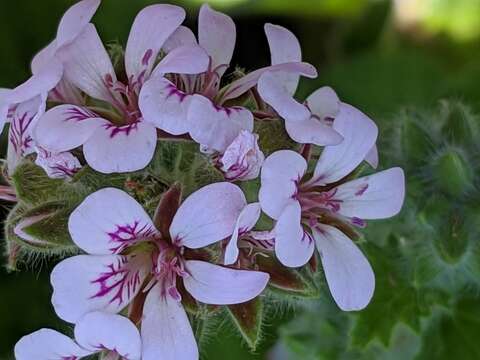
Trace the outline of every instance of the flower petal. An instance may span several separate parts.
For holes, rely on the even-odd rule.
[[[146,7],[138,13],[132,26],[125,51],[125,66],[128,77],[138,78],[144,70],[145,76],[149,75],[152,69],[158,54],[165,42],[181,24],[185,18],[185,11],[180,7],[167,4],[159,4]]]
[[[41,167],[46,173],[50,178],[54,178],[63,179],[70,178],[79,171],[82,167],[79,161],[75,156],[68,152],[52,153],[38,147],[37,148],[37,156],[35,162],[35,164]]]
[[[198,74],[207,71],[209,64],[209,58],[204,49],[197,45],[188,45],[184,46],[181,46],[174,49],[165,56],[155,68],[151,76],[162,76],[167,73],[182,74]]]
[[[68,322],[77,323],[84,314],[98,310],[112,313],[117,313],[127,306],[140,290],[142,284],[151,266],[149,256],[133,256],[107,255],[103,256],[85,255],[79,255],[62,260],[53,270],[51,274],[51,283],[53,287],[52,303],[56,313],[60,318]]]
[[[46,97],[46,94],[58,84],[62,77],[64,69],[63,65],[59,61],[54,58],[52,58],[49,62],[40,68],[37,73],[33,74],[29,79],[11,91],[6,98],[5,101],[11,104],[16,104],[27,101],[39,95]]]
[[[401,209],[405,195],[405,180],[403,170],[397,167],[351,181],[341,185],[336,188],[335,199],[341,200],[339,214],[350,217],[357,217],[363,219],[379,219],[391,217],[397,214]]]
[[[79,345],[95,353],[98,349],[114,351],[119,355],[129,360],[140,360],[141,356],[141,340],[139,331],[133,323],[127,318],[119,315],[102,312],[91,312],[81,318],[75,327],[75,338]]]
[[[83,30],[72,43],[66,45],[57,52],[59,58],[63,61],[65,69],[65,78],[91,97],[109,102],[111,102],[113,97],[106,83],[116,83],[116,76],[109,56],[93,24],[87,24]]]
[[[296,152],[289,150],[280,150],[269,156],[265,161],[262,168],[261,179],[261,187],[259,191],[259,200],[263,211],[269,216],[274,219],[278,219],[283,210],[294,198],[297,193],[299,181],[302,179],[307,169],[307,164],[304,158]]]
[[[183,26],[179,26],[169,38],[165,42],[162,49],[167,53],[178,47],[188,45],[192,46],[194,45],[198,45],[196,38],[192,31],[187,27]]]
[[[160,285],[156,285],[148,294],[144,305],[141,329],[142,345],[142,360],[155,360],[159,359],[166,360],[197,360],[199,357],[196,341],[187,315],[180,302],[175,301],[169,296],[161,296]]]
[[[80,347],[71,339],[65,335],[53,330],[44,328],[23,337],[15,344],[15,360],[30,360],[34,359],[39,360],[56,360],[75,359],[89,355],[93,353],[92,351],[88,351]]]
[[[45,149],[56,153],[71,150],[84,144],[103,123],[105,120],[100,117],[89,109],[72,105],[60,105],[51,109],[41,116],[33,131],[34,138],[38,145]]]
[[[170,229],[170,233],[173,241],[181,245],[191,248],[200,248],[224,239],[232,234],[237,219],[241,211],[246,205],[246,199],[241,189],[237,186],[227,182],[221,182],[208,185],[201,188],[188,197],[181,205],[174,217]]]
[[[183,279],[186,290],[197,300],[205,304],[226,305],[242,303],[250,300],[256,297],[262,293],[268,282],[270,276],[266,273],[257,271],[239,270],[227,268],[202,261],[190,260],[186,262],[186,269],[191,275]]]
[[[275,109],[279,115],[287,121],[296,122],[302,121],[309,118],[311,114],[307,107],[305,105],[301,104],[294,99],[289,91],[282,83],[282,79],[278,78],[278,74],[274,74],[270,72],[266,72],[258,79],[258,92],[264,101]]]
[[[261,211],[260,203],[257,202],[246,205],[239,215],[232,235],[225,250],[225,254],[224,265],[230,265],[236,262],[239,253],[238,248],[237,242],[240,236],[251,230],[255,225],[260,217]]]
[[[146,167],[152,159],[155,151],[157,140],[157,135],[155,127],[148,123],[144,122],[138,122],[130,125],[120,126],[116,126],[105,121],[102,126],[96,129],[94,133],[83,146],[84,155],[87,162],[93,169],[102,173],[127,172],[137,171]]]
[[[13,114],[13,117],[10,122],[10,126],[8,140],[7,160],[8,172],[11,175],[22,158],[34,152],[35,150],[35,145],[32,134],[37,118],[38,110],[42,101],[41,97],[38,96],[30,100],[22,103],[17,106]]]
[[[317,116],[321,121],[327,120],[331,120],[335,119],[339,112],[341,103],[337,95],[333,89],[327,86],[319,88],[315,91],[308,97],[306,101],[307,105],[313,114]]]
[[[378,167],[379,161],[379,157],[378,150],[376,145],[374,145],[367,154],[365,158],[365,160],[371,167],[375,169]]]
[[[200,95],[194,95],[191,100],[188,111],[187,117],[191,136],[196,142],[209,148],[223,153],[226,149],[235,139],[240,133],[243,130],[253,131],[254,122],[252,113],[248,109],[241,107],[217,107],[212,101],[205,97]]]
[[[209,5],[205,4],[200,9],[198,21],[198,27],[199,45],[203,47],[212,60],[211,69],[217,72],[218,76],[221,77],[228,67],[232,58],[235,46],[236,38],[236,30],[234,22],[229,16],[211,9]]]
[[[297,74],[298,75],[313,78],[317,77],[317,71],[311,64],[300,62],[289,62],[291,63],[286,63],[274,65],[258,69],[229,84],[227,89],[222,97],[223,103],[227,100],[234,99],[240,96],[253,87],[256,86],[259,79],[265,72]]]
[[[69,232],[76,245],[89,254],[98,255],[118,254],[135,243],[158,234],[149,216],[136,200],[123,191],[115,188],[104,188],[89,195],[71,214],[68,223]]]
[[[55,56],[57,48],[57,42],[58,41],[54,40],[46,46],[37,53],[32,60],[31,64],[31,68],[32,74],[38,74],[44,66],[46,66]]]
[[[298,201],[294,201],[285,208],[278,219],[274,229],[275,239],[275,254],[282,264],[288,267],[299,267],[304,265],[309,261],[313,254],[314,250],[314,243],[309,234],[305,232],[301,224],[301,208]]]
[[[187,112],[192,96],[181,91],[170,81],[162,77],[153,77],[142,86],[139,98],[139,106],[144,120],[162,130],[174,135],[188,134],[189,128],[187,121]]]
[[[84,0],[75,4],[66,11],[60,22],[58,29],[56,38],[57,48],[58,48],[73,41],[83,30],[90,21],[99,7],[101,0]]]
[[[344,139],[340,144],[326,147],[323,151],[317,164],[315,169],[313,179],[309,182],[321,185],[333,183],[341,179],[346,176],[356,168],[363,160],[376,141],[378,132],[378,128],[373,121],[361,112],[350,105],[341,103],[340,111],[334,122],[333,127],[336,131],[342,135]]]
[[[317,247],[321,255],[321,260],[328,285],[331,293],[335,301],[340,308],[345,311],[353,311],[360,310],[366,307],[373,295],[375,284],[375,279],[373,271],[368,261],[355,244],[345,235],[339,230],[331,226],[325,225],[319,225],[319,229],[314,229],[313,232]]]
[[[293,140],[299,143],[306,144],[314,144],[318,146],[335,145],[341,143],[343,139],[343,137],[329,125],[312,116],[302,121],[285,121],[286,131]]]
[[[274,65],[291,62],[300,62],[302,58],[301,48],[298,40],[294,34],[284,27],[267,23],[264,27],[270,49],[271,57],[271,64]],[[297,88],[299,80],[299,74],[278,73],[277,76],[281,83],[287,90],[290,95],[294,94]]]

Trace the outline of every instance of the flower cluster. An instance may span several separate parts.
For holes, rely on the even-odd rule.
[[[0,91],[0,119],[10,125],[5,176],[12,186],[1,186],[2,199],[22,202],[17,169],[28,160],[44,170],[45,175],[66,184],[74,182],[85,168],[112,180],[110,184],[85,195],[68,214],[66,226],[77,255],[64,258],[51,272],[52,302],[56,315],[75,326],[75,340],[53,330],[43,329],[21,338],[14,349],[17,360],[77,359],[101,352],[104,359],[198,359],[199,351],[191,323],[204,312],[215,313],[225,306],[235,318],[239,304],[245,304],[243,318],[256,310],[254,304],[268,299],[273,288],[281,288],[284,295],[300,296],[299,281],[307,276],[315,278],[317,253],[332,297],[341,309],[348,311],[364,309],[374,293],[375,278],[367,259],[352,240],[369,219],[391,218],[402,208],[405,190],[403,170],[394,168],[358,178],[364,160],[376,169],[378,162],[376,143],[378,131],[375,123],[360,111],[341,101],[330,87],[321,87],[301,103],[294,96],[301,76],[315,78],[317,73],[312,65],[302,62],[300,45],[292,32],[278,25],[264,25],[271,54],[271,64],[246,74],[240,71],[224,76],[230,67],[236,38],[234,21],[204,4],[199,11],[198,36],[182,24],[186,13],[178,6],[159,4],[144,8],[134,20],[120,66],[115,67],[91,20],[101,0],[82,0],[70,8],[61,20],[55,39],[32,60],[32,77],[14,89]],[[120,174],[140,173],[150,166],[158,148],[165,142],[197,144],[197,155],[221,176],[185,193],[181,178],[172,179],[148,199],[129,192],[129,179],[122,188],[112,179]],[[21,247],[24,240],[31,248],[45,243],[26,230],[52,215],[30,211],[12,229]],[[156,199],[154,213],[145,205]]]

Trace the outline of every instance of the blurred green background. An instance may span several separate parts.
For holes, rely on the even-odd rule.
[[[341,99],[358,107],[375,119],[383,133],[387,131],[403,109],[433,109],[443,99],[463,100],[476,112],[480,112],[480,0],[211,0],[213,6],[230,14],[237,24],[238,39],[233,63],[249,71],[269,63],[268,47],[263,32],[263,23],[270,22],[285,26],[292,30],[301,41],[305,61],[316,65],[320,78],[302,82],[300,96],[304,97],[319,86],[330,85],[337,91]],[[411,359],[419,348],[419,341],[407,327],[397,327],[389,350],[377,344],[362,353],[356,352],[343,353],[337,349],[347,347],[339,338],[332,343],[332,335],[341,334],[346,338],[348,331],[338,331],[345,326],[344,318],[326,296],[322,301],[309,304],[306,309],[297,312],[292,324],[284,325],[294,317],[291,310],[272,316],[268,323],[264,345],[252,356],[233,333],[229,335],[227,324],[221,336],[213,336],[205,353],[205,359],[267,359],[267,353],[280,336],[284,340],[271,355],[270,359]],[[74,2],[69,0],[33,0],[9,1],[3,0],[0,16],[0,87],[13,87],[29,76],[29,63],[33,55],[53,38],[58,22],[66,8]],[[48,284],[50,264],[40,260],[16,273],[0,270],[0,359],[10,359],[14,343],[23,335],[43,326],[69,330],[65,324],[55,318],[49,301],[51,290]],[[124,44],[135,14],[144,6],[155,2],[144,0],[104,0],[94,20],[104,41],[118,41]],[[196,16],[200,0],[168,1],[185,6],[188,13],[187,25],[196,28]],[[468,318],[478,322],[464,331],[479,331],[479,307],[469,302],[461,306]],[[387,155],[393,153],[388,140],[380,147],[381,162],[390,162]],[[446,347],[467,346],[455,341],[447,331],[451,324],[438,324],[451,341]],[[311,358],[299,349],[310,346],[323,348],[332,352],[311,352]],[[374,223],[368,233],[372,236],[381,236],[380,223]],[[379,317],[390,317],[396,310],[395,306],[383,308]],[[476,348],[458,359],[480,359]],[[297,329],[318,330],[318,338],[307,332],[298,336]],[[424,359],[443,359],[444,354],[431,352]],[[425,334],[423,350],[429,340],[434,347],[434,335]],[[454,356],[462,352],[452,350],[444,353]],[[414,313],[414,322],[420,322],[420,314]]]

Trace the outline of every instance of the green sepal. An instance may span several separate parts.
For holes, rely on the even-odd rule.
[[[288,268],[284,266],[272,257],[257,256],[256,261],[257,269],[260,271],[266,272],[270,274],[269,288],[271,291],[280,295],[286,295],[304,298],[319,298],[319,290],[312,275],[306,268],[298,269]]]
[[[439,154],[439,156],[434,161],[432,174],[439,189],[452,196],[459,196],[463,195],[473,188],[474,172],[466,156],[462,154],[461,149],[448,148]]]
[[[226,310],[235,326],[238,331],[247,344],[251,351],[255,351],[257,346],[261,342],[263,319],[264,321],[264,305],[262,300],[258,297],[250,301],[244,303],[226,306]]]

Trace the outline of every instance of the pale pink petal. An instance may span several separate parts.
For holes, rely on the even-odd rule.
[[[138,122],[130,125],[120,126],[116,126],[105,121],[101,127],[97,128],[94,133],[83,146],[84,155],[87,162],[92,168],[101,173],[128,172],[136,171],[144,168],[151,162],[156,147],[157,139],[157,134],[154,126],[145,122]]]
[[[139,78],[144,71],[144,76],[148,76],[153,67],[158,54],[165,42],[180,25],[185,18],[185,11],[181,8],[177,6],[166,4],[158,4],[149,6],[140,11],[136,17],[132,26],[125,51],[125,66],[128,77]]]
[[[111,313],[117,313],[127,306],[140,290],[143,282],[149,272],[151,265],[149,256],[134,256],[106,255],[102,256],[88,255],[78,255],[64,260],[55,266],[51,274],[51,283],[53,287],[52,303],[56,313],[61,319],[71,323],[77,323],[83,315],[93,311],[103,311]]]
[[[199,45],[203,47],[211,58],[211,69],[217,72],[218,76],[221,77],[228,67],[232,58],[235,46],[236,38],[236,30],[234,22],[229,16],[211,9],[209,5],[203,4],[199,12],[198,27]]]
[[[76,340],[80,346],[93,352],[101,350],[107,350],[114,351],[119,355],[129,360],[140,360],[141,356],[141,344],[140,333],[134,324],[127,318],[119,315],[102,312],[91,312],[82,317],[76,325],[74,331]]]
[[[265,72],[295,74],[311,78],[317,77],[317,71],[311,64],[300,62],[291,62],[289,63],[279,64],[266,67],[256,70],[235,81],[230,84],[222,97],[222,101],[224,101],[237,98],[253,87],[256,86],[259,79]]]
[[[283,86],[282,79],[278,78],[278,74],[270,72],[266,72],[258,79],[258,91],[263,100],[268,104],[273,107],[278,114],[287,121],[296,122],[302,121],[310,118],[311,114],[308,108],[294,99],[288,89]]]
[[[160,286],[158,285],[151,289],[146,299],[143,310],[143,318],[141,327],[142,347],[142,360],[198,360],[199,356],[196,341],[187,315],[180,302],[175,301],[169,296],[161,296]]]
[[[183,202],[174,217],[170,229],[170,233],[173,241],[181,245],[191,248],[200,248],[224,239],[232,234],[239,214],[246,205],[246,199],[241,189],[237,186],[227,182],[215,183],[203,187],[192,194]]]
[[[321,121],[329,120],[331,121],[335,119],[339,112],[341,103],[337,95],[333,89],[329,87],[325,86],[320,88],[315,91],[307,98],[306,103],[309,108],[313,114],[317,116]]]
[[[248,109],[241,107],[220,107],[215,105],[212,101],[205,97],[200,95],[194,95],[190,103],[187,116],[191,137],[198,143],[223,153],[226,149],[235,139],[240,133],[243,130],[253,131],[254,122],[252,113]]]
[[[8,96],[11,90],[10,89],[6,89],[0,88],[0,133],[2,133],[5,123],[9,120],[10,116],[9,117],[10,109],[10,105],[8,102]],[[13,111],[12,114],[13,116]]]
[[[374,145],[367,154],[365,158],[365,160],[371,167],[375,169],[378,167],[379,161],[379,157],[378,150],[376,145]]]
[[[224,265],[230,265],[236,262],[239,252],[237,243],[239,238],[244,234],[252,229],[255,225],[260,217],[261,211],[260,203],[251,203],[246,206],[241,212],[237,219],[233,233],[226,247],[225,252]]]
[[[168,80],[162,77],[153,77],[142,86],[139,98],[139,105],[144,121],[152,124],[158,128],[174,135],[188,134],[189,128],[187,121],[187,112],[192,96],[178,90],[176,86]]]
[[[375,279],[373,271],[368,261],[355,244],[344,234],[339,230],[331,226],[325,225],[319,225],[319,229],[314,229],[313,233],[318,250],[321,256],[321,260],[326,279],[331,293],[335,301],[340,308],[345,311],[353,311],[360,310],[366,307],[373,295],[375,286]]]
[[[62,18],[59,25],[56,38],[57,48],[58,48],[73,41],[83,30],[90,21],[99,7],[101,0],[84,0],[77,3],[68,9]]]
[[[106,83],[114,83],[116,78],[110,58],[93,24],[87,24],[83,30],[76,38],[73,42],[62,47],[57,53],[59,58],[63,61],[65,69],[65,76],[69,81],[91,97],[109,102],[112,102],[112,95]]]
[[[280,150],[267,157],[262,167],[261,180],[261,187],[259,193],[259,200],[263,211],[269,216],[274,219],[278,219],[284,208],[293,200],[298,191],[298,186],[307,169],[307,163],[303,157],[294,151],[288,150]]]
[[[35,144],[32,135],[33,128],[37,119],[37,115],[40,104],[42,101],[40,95],[30,100],[22,103],[17,106],[14,112],[13,117],[10,122],[10,125],[8,139],[7,160],[8,172],[11,175],[20,161],[26,156],[34,152],[35,150]]]
[[[205,304],[224,305],[243,303],[256,297],[262,293],[266,286],[269,280],[269,275],[265,272],[232,269],[216,265],[211,264],[207,262],[194,260],[188,260],[186,263],[186,269],[190,275],[184,278],[184,284],[187,291],[197,300]]]
[[[313,116],[310,117],[301,121],[285,121],[285,128],[290,137],[297,142],[303,144],[312,144],[320,146],[333,145],[340,144],[344,138],[331,126]]]
[[[54,178],[65,179],[70,178],[79,171],[82,167],[78,159],[72,154],[68,152],[54,153],[45,150],[37,147],[37,156],[35,162],[35,164],[41,167],[47,174],[50,178]]]
[[[335,199],[341,200],[339,214],[349,217],[357,217],[363,219],[379,219],[391,217],[397,214],[401,209],[405,195],[405,180],[403,170],[398,168],[393,168],[368,176],[357,179],[338,186],[335,190]]]
[[[54,58],[57,48],[57,42],[58,41],[54,40],[44,48],[39,51],[32,60],[31,64],[31,68],[32,74],[38,74],[41,70],[43,68]]]
[[[79,346],[71,339],[65,335],[53,330],[44,328],[23,337],[16,343],[14,352],[16,360],[54,360],[77,359],[91,354],[94,352],[83,349]]]
[[[69,232],[75,244],[87,253],[96,255],[119,254],[128,247],[140,241],[151,238],[158,233],[149,216],[138,202],[124,191],[114,188],[104,188],[86,197],[84,201],[71,213],[68,223]]]
[[[275,239],[275,254],[282,264],[288,267],[299,267],[304,265],[309,261],[313,254],[314,250],[314,243],[311,237],[303,228],[301,222],[301,208],[298,201],[293,201],[287,206],[285,208],[278,219],[274,229]]]
[[[294,34],[284,27],[267,23],[264,27],[270,49],[271,57],[271,64],[274,65],[291,62],[300,62],[302,58],[301,48],[298,40]],[[287,90],[289,94],[293,95],[297,88],[299,80],[299,75],[297,74],[278,73],[277,76],[281,83]]]
[[[372,120],[355,108],[347,104],[341,103],[340,111],[334,122],[333,127],[336,131],[342,135],[344,139],[340,144],[326,147],[323,151],[317,164],[311,182],[320,185],[329,184],[339,180],[346,176],[356,168],[363,160],[376,141],[378,132],[378,128]]]
[[[33,74],[29,79],[11,91],[6,98],[5,101],[11,104],[16,104],[27,101],[39,95],[43,95],[45,97],[48,92],[56,86],[62,77],[64,68],[60,62],[54,58],[39,69],[37,73]]]
[[[204,49],[197,45],[188,45],[184,46],[181,46],[174,49],[165,56],[155,68],[153,71],[152,76],[162,76],[167,73],[184,74],[198,74],[207,71],[209,64],[209,58]]]
[[[244,181],[256,179],[260,173],[261,168],[265,157],[258,144],[258,135],[245,130],[243,130],[228,147],[225,151],[220,160],[222,167],[221,169],[224,173],[226,179],[230,181]]]
[[[61,152],[70,150],[83,145],[104,122],[105,120],[101,118],[89,109],[72,105],[60,105],[51,109],[41,116],[36,125],[33,133],[36,143],[44,149],[54,152]]]
[[[178,47],[188,45],[192,46],[198,44],[195,36],[192,31],[188,28],[184,26],[179,26],[169,38],[165,42],[162,49],[167,53]]]

